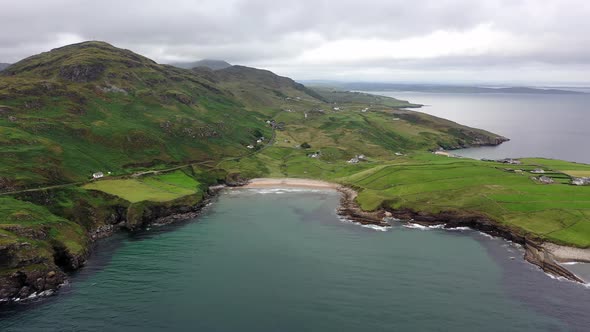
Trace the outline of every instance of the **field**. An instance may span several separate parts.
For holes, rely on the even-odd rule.
[[[252,176],[262,176],[316,178],[346,184],[359,190],[357,201],[364,210],[374,210],[384,205],[396,209],[408,208],[417,211],[436,213],[443,211],[472,212],[484,214],[492,219],[553,242],[581,247],[590,247],[590,186],[581,187],[570,185],[568,176],[549,171],[549,163],[545,164],[547,171],[546,175],[556,179],[554,184],[542,184],[532,178],[539,175],[529,172],[542,164],[540,160],[526,160],[525,164],[517,166],[525,171],[521,173],[506,171],[507,165],[498,163],[448,157],[418,152],[386,161],[370,159],[355,165],[346,164],[346,158],[324,160],[308,158],[303,151],[283,148],[271,148],[259,155],[236,162],[227,163],[225,167],[234,171],[240,170]],[[559,166],[568,169],[590,167],[582,164],[560,162]]]
[[[129,202],[134,203],[144,201],[165,202],[196,193],[202,190],[199,183],[194,179],[179,171],[160,175],[138,178],[106,180],[96,181],[82,187],[89,190],[96,190],[117,196]]]

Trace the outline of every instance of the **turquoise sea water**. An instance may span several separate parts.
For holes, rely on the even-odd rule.
[[[157,227],[135,235],[121,234],[103,242],[86,267],[72,277],[71,284],[63,288],[58,295],[32,304],[11,306],[0,314],[0,331],[354,331],[416,331],[429,330],[448,331],[532,331],[583,330],[590,326],[590,290],[570,282],[554,280],[521,259],[522,253],[519,248],[501,239],[492,239],[473,231],[418,230],[396,225],[386,232],[341,221],[335,212],[339,198],[338,193],[329,191],[253,189],[225,191],[198,219],[171,226]]]

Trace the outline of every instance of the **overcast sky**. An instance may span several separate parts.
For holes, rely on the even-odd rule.
[[[473,82],[543,84],[590,84],[590,0],[341,0],[337,1],[305,0],[284,1],[280,0],[164,0],[0,0],[0,62],[15,62],[24,57],[64,45],[85,40],[104,40],[116,46],[130,49],[160,62],[187,61],[205,58],[224,59],[232,63],[265,68],[296,79],[323,79],[359,81],[424,82]]]

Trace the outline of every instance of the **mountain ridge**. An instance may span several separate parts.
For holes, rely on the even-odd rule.
[[[170,65],[181,68],[186,69],[190,69],[199,67],[206,68],[213,70],[218,70],[227,68],[232,66],[231,64],[223,60],[211,59],[203,59],[198,61],[188,62],[176,62],[170,63]]]

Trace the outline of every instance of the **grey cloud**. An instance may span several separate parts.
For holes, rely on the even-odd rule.
[[[195,60],[201,58],[220,58],[232,62],[280,69],[283,74],[310,78],[315,73],[325,78],[338,77],[346,70],[373,72],[383,68],[387,70],[454,70],[473,71],[491,67],[511,68],[542,64],[554,69],[560,66],[580,68],[590,63],[590,37],[585,32],[590,30],[590,2],[583,0],[480,0],[424,0],[420,1],[394,0],[342,0],[338,1],[320,0],[281,1],[267,0],[205,0],[201,1],[175,0],[162,1],[146,0],[115,1],[67,0],[0,0],[0,62],[14,62],[22,58],[74,40],[103,40],[118,46],[128,48],[163,62],[174,60]],[[497,29],[539,46],[518,54],[511,54],[511,49],[492,51],[471,56],[457,55],[399,60],[387,59],[374,60],[361,58],[348,64],[331,65],[310,60],[304,63],[296,61],[308,50],[339,40],[376,38],[389,41],[425,36],[437,31],[466,31],[482,24],[491,24]]]

